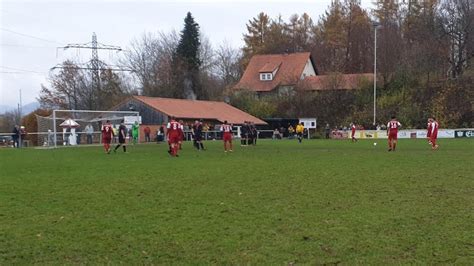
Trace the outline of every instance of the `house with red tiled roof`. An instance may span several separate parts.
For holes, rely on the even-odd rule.
[[[168,117],[172,116],[186,122],[194,122],[195,120],[202,119],[209,123],[216,124],[220,124],[226,121],[232,124],[239,125],[247,121],[251,122],[257,125],[266,125],[266,122],[224,102],[214,101],[193,100],[140,96],[132,96],[113,108],[114,111],[129,111],[131,110],[140,112],[143,124],[156,124],[160,125],[168,122]]]
[[[345,74],[319,75],[313,59],[309,52],[300,52],[302,53],[280,54],[256,55],[252,57],[240,81],[234,86],[234,90],[246,90],[256,92],[259,97],[266,96],[283,95],[287,95],[294,92],[295,88],[301,89],[307,91],[334,90],[348,90],[360,88],[362,83],[373,80],[372,74]]]

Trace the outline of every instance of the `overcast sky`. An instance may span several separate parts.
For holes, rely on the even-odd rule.
[[[286,23],[292,14],[301,14],[305,12],[316,22],[330,4],[331,0],[301,0],[291,1],[287,0],[259,1],[240,0],[236,1],[220,0],[131,1],[120,1],[100,0],[90,1],[0,0],[0,105],[16,106],[19,101],[19,92],[21,88],[23,104],[33,102],[38,95],[41,83],[49,87],[48,77],[49,69],[67,59],[79,59],[83,62],[87,61],[90,50],[64,50],[56,48],[71,43],[90,43],[92,32],[95,32],[100,43],[120,46],[126,50],[131,41],[146,32],[181,30],[184,24],[183,20],[189,10],[199,25],[202,33],[208,37],[215,48],[225,40],[236,48],[243,46],[242,34],[246,32],[246,23],[263,11],[273,18],[281,14]],[[107,52],[99,52],[100,59],[108,63],[115,63],[118,54]],[[372,8],[372,0],[362,0],[362,7]]]

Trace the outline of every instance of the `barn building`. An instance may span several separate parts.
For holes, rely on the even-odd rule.
[[[202,119],[204,123],[208,125],[212,128],[215,125],[219,125],[226,121],[235,125],[242,125],[246,120],[258,125],[266,125],[267,123],[260,119],[251,115],[224,102],[195,100],[177,99],[155,97],[139,96],[131,96],[113,108],[112,111],[138,111],[142,119],[142,123],[140,127],[140,139],[143,140],[143,129],[148,126],[151,129],[152,135],[157,131],[159,127],[166,124],[170,116],[174,116],[178,120],[183,120],[185,125],[190,125],[196,120]]]

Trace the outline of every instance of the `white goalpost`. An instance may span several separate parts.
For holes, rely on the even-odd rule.
[[[83,140],[85,144],[101,143],[101,127],[108,119],[116,129],[122,120],[130,127],[136,121],[141,124],[141,118],[138,111],[107,111],[85,110],[53,110],[53,112],[49,117],[37,116],[38,130],[38,145],[47,146],[57,148],[58,144],[67,145],[79,145]],[[85,140],[84,136],[88,137]]]

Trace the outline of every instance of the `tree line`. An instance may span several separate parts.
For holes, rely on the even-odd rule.
[[[113,71],[101,71],[101,93],[97,94],[89,72],[78,70],[72,67],[51,75],[50,87],[43,86],[38,99],[43,107],[73,109],[108,109],[127,96],[133,94],[178,98],[224,100],[259,117],[290,117],[305,116],[318,117],[320,123],[340,124],[353,121],[362,124],[371,124],[373,97],[371,83],[355,91],[327,90],[310,93],[297,89],[295,94],[265,99],[256,99],[252,93],[235,94],[231,89],[240,78],[251,57],[256,54],[285,53],[310,51],[319,74],[364,73],[373,72],[375,23],[377,21],[377,63],[378,81],[377,95],[378,123],[382,123],[392,114],[396,114],[404,125],[411,127],[423,127],[428,116],[435,115],[444,127],[473,126],[472,112],[474,101],[472,80],[474,76],[471,66],[474,54],[474,0],[377,0],[372,10],[363,9],[359,0],[333,0],[323,15],[315,21],[306,13],[292,16],[285,22],[281,16],[273,18],[262,12],[248,21],[243,36],[244,46],[239,50],[226,43],[213,48],[210,42],[200,31],[199,25],[190,12],[186,15],[182,31],[147,33],[132,41],[119,64],[131,70],[130,74],[117,73]],[[66,61],[64,65],[78,65],[71,61]],[[108,100],[98,102],[98,97]],[[98,107],[97,102],[105,103]]]

